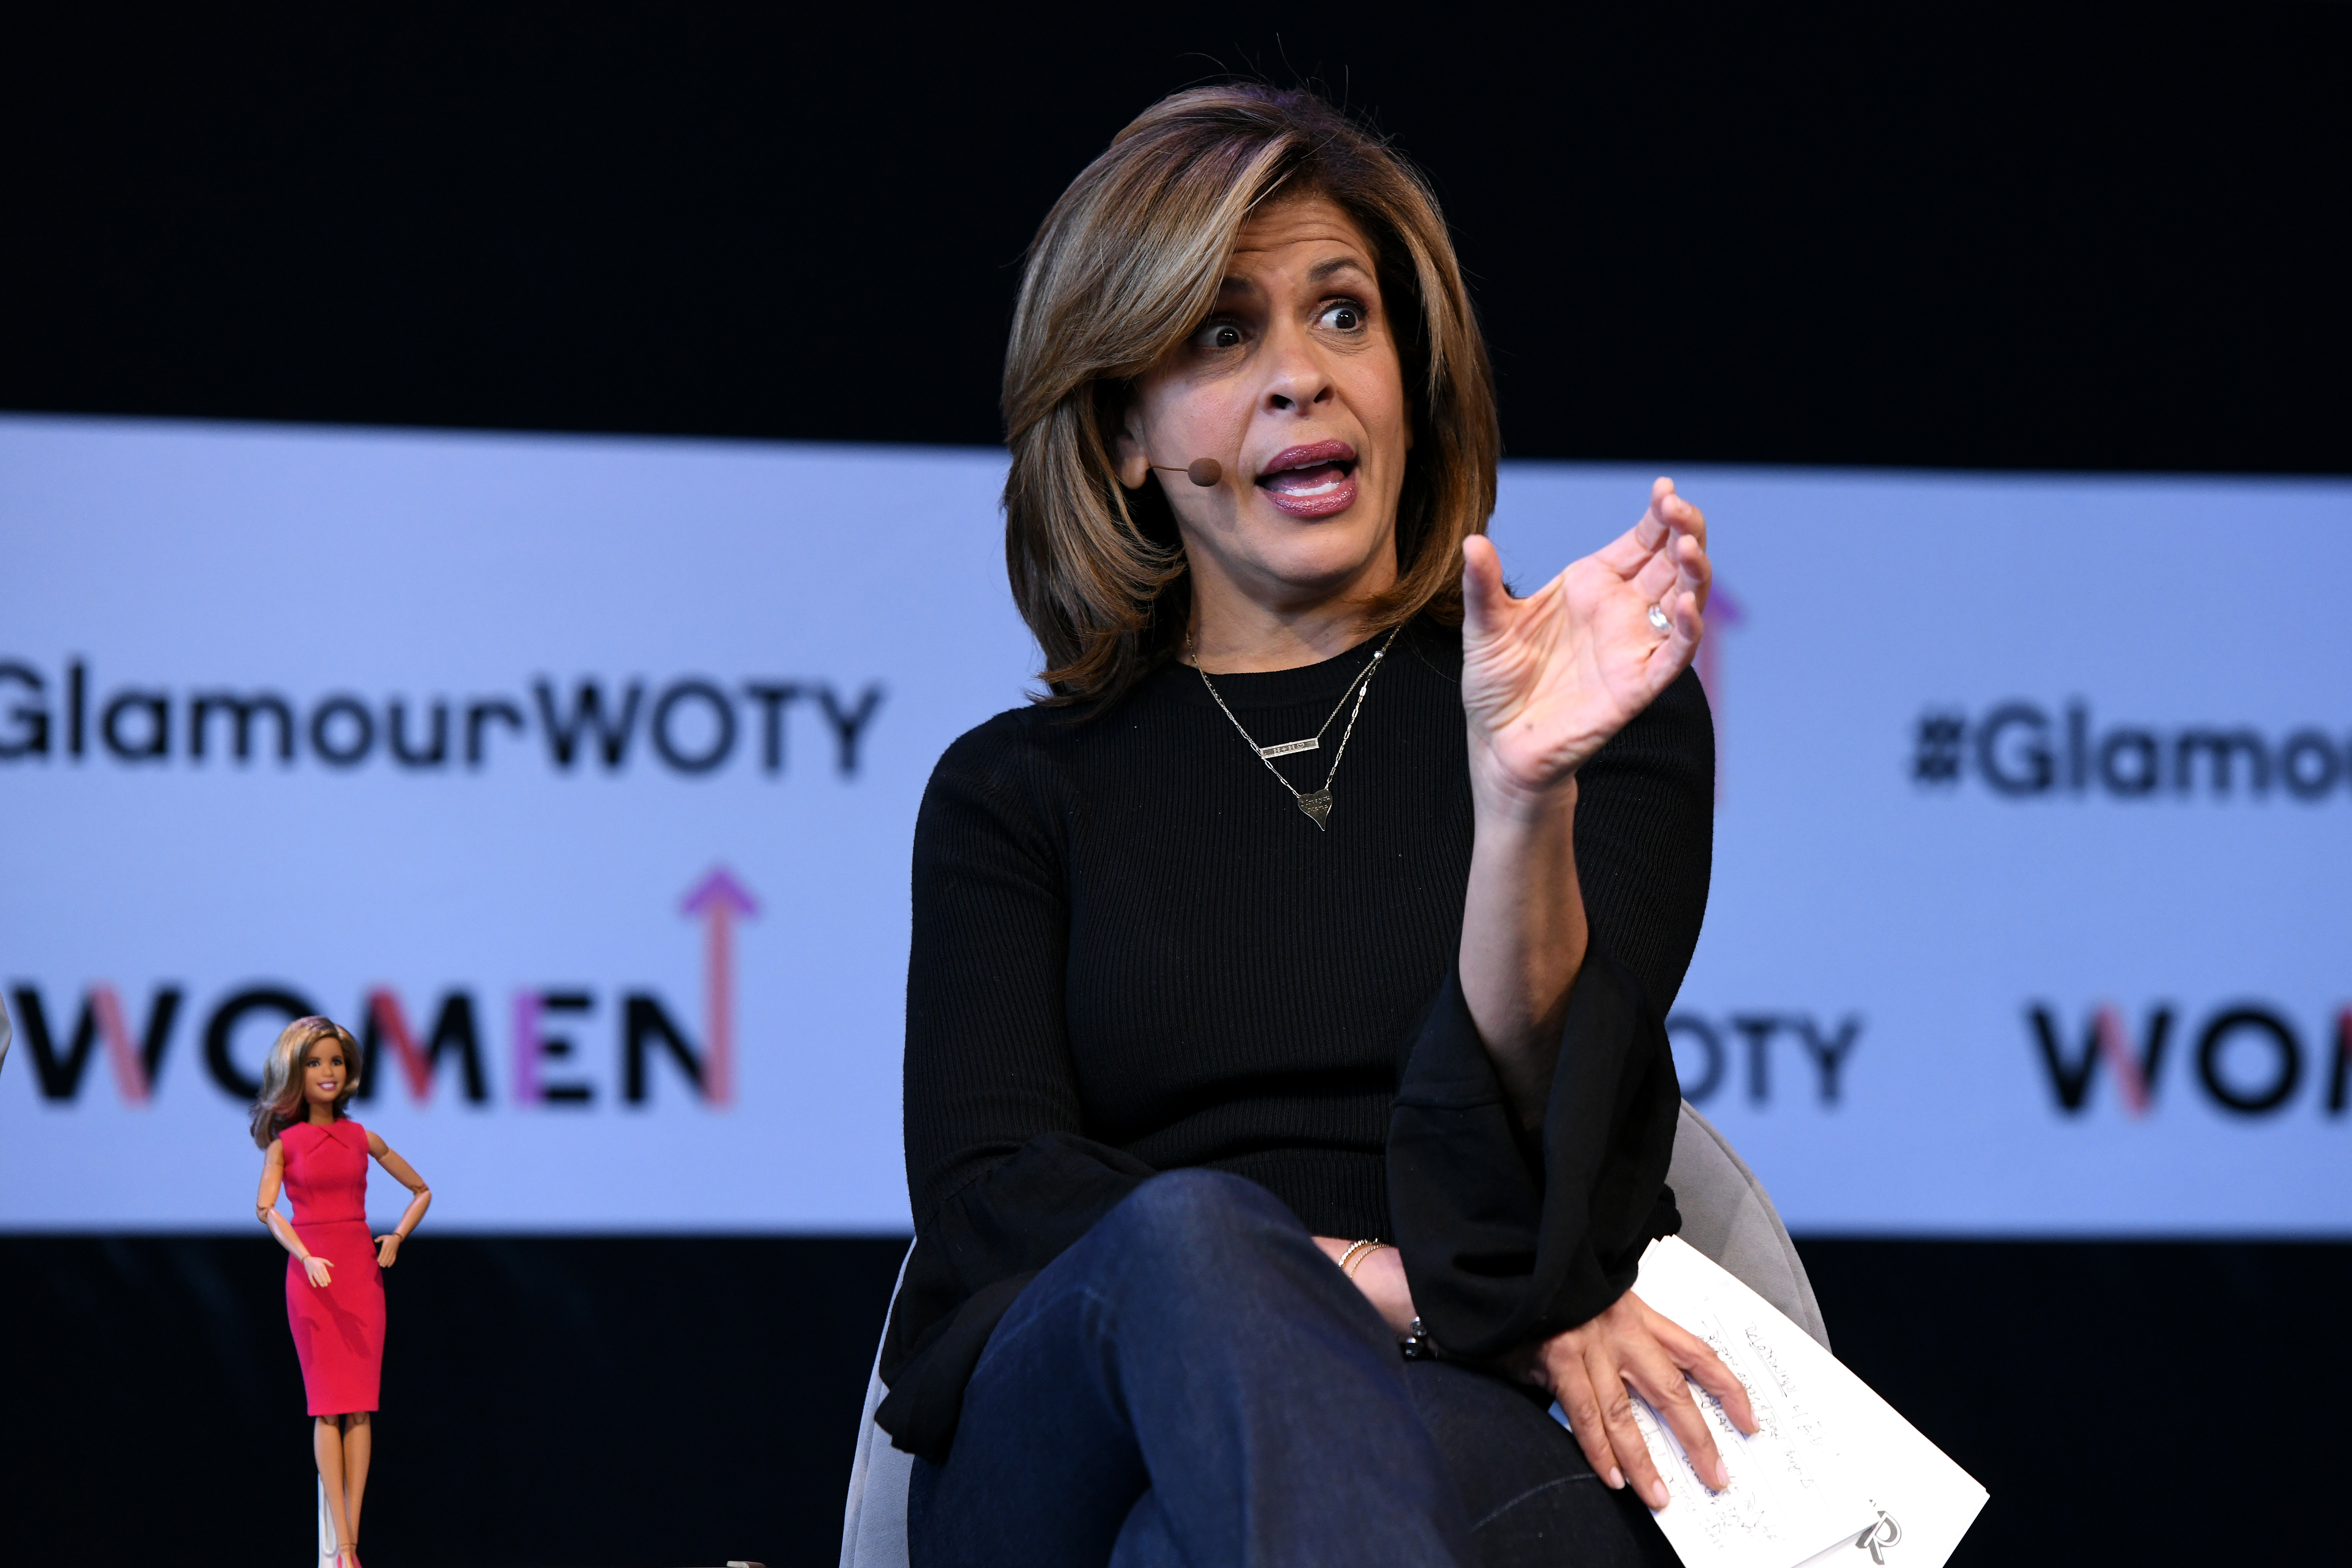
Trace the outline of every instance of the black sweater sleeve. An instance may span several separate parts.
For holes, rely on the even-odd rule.
[[[1663,1021],[1696,948],[1712,863],[1713,741],[1711,719],[1696,677],[1687,672],[1589,764],[1580,780],[1576,853],[1592,939],[1586,962],[1570,995],[1559,1057],[1538,1141],[1522,1138],[1452,971],[1428,1011],[1404,1064],[1389,1142],[1391,1203],[1415,1303],[1433,1337],[1453,1352],[1488,1357],[1590,1320],[1632,1286],[1646,1242],[1680,1228],[1666,1178],[1681,1098]]]
[[[951,746],[927,787],[916,829],[904,1086],[904,1142],[918,1241],[888,1325],[878,1370],[890,1389],[876,1417],[898,1447],[943,1459],[960,1415],[963,1389],[997,1321],[1033,1276],[1153,1172],[1132,1156],[1081,1136],[1082,1113],[1065,1024],[1063,985],[1068,938],[1067,885],[1061,870],[1055,791],[1020,732],[1032,715],[1003,715]]]

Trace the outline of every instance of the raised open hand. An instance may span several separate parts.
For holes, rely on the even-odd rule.
[[[1710,579],[1704,516],[1661,477],[1654,485],[1649,509],[1630,531],[1602,549],[1571,564],[1533,595],[1516,600],[1504,589],[1496,549],[1481,535],[1465,543],[1464,700],[1469,721],[1474,782],[1507,798],[1539,798],[1559,784],[1656,697],[1690,662],[1699,640]],[[1663,630],[1651,617],[1654,605],[1666,623]]]

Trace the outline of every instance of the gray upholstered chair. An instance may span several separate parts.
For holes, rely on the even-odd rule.
[[[1827,1348],[1827,1332],[1801,1262],[1765,1189],[1718,1131],[1686,1102],[1683,1106],[1668,1178],[1684,1219],[1683,1238],[1750,1287]],[[869,1377],[845,1514],[840,1568],[908,1568],[905,1517],[911,1457],[893,1447],[873,1421],[885,1390],[879,1379],[877,1368]]]

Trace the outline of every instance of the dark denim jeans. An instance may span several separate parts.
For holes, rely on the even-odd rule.
[[[1675,1561],[1639,1502],[1598,1483],[1572,1440],[1530,1394],[1470,1368],[1402,1361],[1390,1331],[1279,1200],[1242,1177],[1192,1169],[1150,1180],[1031,1283],[995,1331],[971,1383],[947,1464],[915,1463],[908,1525],[913,1568],[1516,1568],[1519,1563],[1645,1568]]]

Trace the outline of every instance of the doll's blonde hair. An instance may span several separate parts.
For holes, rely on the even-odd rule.
[[[347,1057],[343,1085],[331,1108],[338,1120],[362,1080],[363,1064],[359,1046],[350,1032],[324,1016],[311,1016],[289,1022],[272,1046],[265,1064],[260,1090],[251,1110],[250,1130],[256,1146],[267,1150],[284,1129],[303,1115],[303,1078],[301,1065],[312,1046],[330,1037],[339,1043]]]

